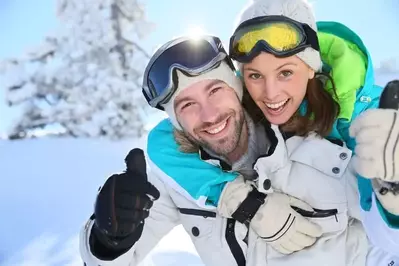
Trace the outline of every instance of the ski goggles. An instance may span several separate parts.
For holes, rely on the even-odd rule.
[[[199,39],[195,39],[187,37],[182,37],[174,40],[166,44],[159,49],[150,60],[144,73],[142,91],[149,105],[158,109],[165,110],[161,105],[166,103],[170,100],[177,88],[175,82],[177,78],[175,69],[178,69],[190,76],[194,76],[202,74],[215,68],[224,60],[234,69],[234,65],[228,56],[219,38],[212,36],[204,36]]]
[[[267,52],[279,57],[289,57],[310,47],[318,51],[320,50],[318,41],[317,34],[308,24],[301,23],[284,16],[265,16],[253,18],[240,24],[230,39],[229,54],[232,59],[242,63],[248,63],[261,52]]]

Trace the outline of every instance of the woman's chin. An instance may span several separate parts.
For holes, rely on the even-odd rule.
[[[281,125],[285,124],[288,120],[289,119],[282,119],[270,118],[266,117],[267,120],[272,124],[277,125]]]
[[[282,125],[289,121],[291,117],[294,114],[291,114],[289,109],[285,110],[284,111],[284,112],[278,114],[270,112],[267,111],[269,110],[263,110],[263,112],[266,118],[271,124],[278,125]]]

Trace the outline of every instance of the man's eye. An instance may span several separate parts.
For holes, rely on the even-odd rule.
[[[191,102],[189,102],[185,104],[181,107],[181,111],[182,110],[192,105],[194,103]]]
[[[221,87],[215,87],[217,88],[213,88],[210,93],[211,95],[215,93],[221,89]]]

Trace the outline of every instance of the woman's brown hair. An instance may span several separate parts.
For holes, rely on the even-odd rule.
[[[315,132],[320,136],[325,137],[329,135],[340,110],[339,105],[332,95],[324,89],[324,83],[323,79],[330,82],[329,86],[332,86],[332,90],[334,94],[335,98],[337,98],[335,85],[330,75],[323,73],[319,73],[313,79],[309,80],[304,100],[307,100],[307,107],[305,115],[300,115],[298,110],[292,118],[281,127],[282,131],[294,133],[295,135],[304,136],[311,132]],[[255,122],[258,122],[265,118],[262,112],[252,99],[246,88],[244,89],[243,104],[244,107]]]

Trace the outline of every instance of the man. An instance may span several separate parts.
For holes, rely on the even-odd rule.
[[[147,180],[144,158],[141,151],[133,150],[126,158],[127,169],[125,174],[111,176],[100,191],[96,204],[95,215],[85,228],[89,234],[83,234],[82,244],[87,246],[94,256],[89,256],[84,250],[82,256],[87,265],[100,264],[107,260],[123,261],[120,265],[139,262],[161,237],[179,223],[183,224],[190,234],[201,235],[212,227],[213,219],[218,219],[219,234],[213,235],[211,239],[195,239],[194,243],[204,249],[210,248],[208,241],[223,244],[218,250],[213,249],[208,250],[209,256],[200,256],[207,265],[243,265],[245,256],[241,246],[245,245],[244,236],[239,240],[235,234],[235,227],[241,227],[247,232],[246,225],[236,224],[232,218],[224,218],[211,211],[197,210],[192,220],[187,216],[198,208],[172,185],[166,183],[157,176],[158,169],[153,169]],[[243,93],[241,81],[235,76],[234,68],[218,38],[210,37],[196,42],[183,38],[169,42],[159,49],[149,63],[144,76],[150,76],[153,87],[149,87],[150,92],[146,96],[150,103],[172,113],[176,112],[182,127],[173,115],[170,120],[177,128],[182,129],[196,143],[209,152],[224,157],[234,165],[244,165],[243,171],[254,172],[252,168],[256,156],[246,151],[255,143],[249,143],[248,121],[240,102]],[[284,243],[296,242],[296,251],[312,244],[321,233],[320,227],[304,218],[292,209],[291,204],[309,211],[313,209],[303,202],[283,194],[276,193],[267,200],[267,211],[272,218],[269,225],[261,216],[259,222],[269,229],[262,232],[271,236],[279,232],[279,239],[273,243],[277,249]],[[158,71],[159,64],[164,64],[169,59],[171,65],[175,63],[181,64],[173,74],[177,80],[176,84],[169,84],[169,73],[163,68]],[[163,86],[177,87],[168,94],[164,93],[162,97],[148,99],[149,95],[157,90],[163,81]],[[198,68],[186,69],[184,63],[188,55],[201,61]],[[264,202],[264,195],[255,191],[251,194],[257,202]],[[280,223],[273,223],[276,210],[280,210],[281,216]],[[200,58],[207,49],[216,49],[206,58]],[[285,224],[288,217],[296,217],[290,228]],[[268,145],[266,135],[263,133],[263,147],[266,152]],[[227,258],[215,257],[213,252],[229,254]],[[170,57],[172,50],[176,51],[172,61]],[[161,102],[162,98],[170,98],[168,102]],[[198,233],[195,225],[202,229]],[[135,251],[129,252],[133,245]],[[249,127],[254,131],[254,124]],[[261,146],[261,138],[257,144]],[[157,199],[153,204],[152,199]]]
[[[125,173],[111,176],[101,190],[96,201],[95,214],[82,231],[81,240],[82,257],[87,265],[137,265],[158,241],[177,224],[182,224],[191,236],[200,256],[206,265],[265,265],[270,262],[278,261],[278,254],[268,249],[268,245],[280,252],[286,254],[311,246],[322,233],[321,226],[301,216],[300,212],[330,219],[324,221],[328,226],[323,228],[323,232],[333,233],[337,229],[346,233],[345,212],[334,212],[325,216],[300,200],[275,191],[267,195],[257,192],[250,182],[244,182],[243,178],[225,174],[233,181],[223,189],[222,198],[215,200],[217,213],[208,199],[201,209],[191,197],[190,189],[182,188],[175,180],[163,178],[164,174],[154,163],[147,179],[144,157],[140,150],[132,150],[126,158],[127,169]],[[257,178],[252,166],[262,154],[269,155],[275,150],[273,154],[278,156],[285,142],[281,139],[277,140],[270,127],[254,123],[241,106],[242,85],[234,74],[234,70],[218,39],[209,37],[194,44],[185,38],[171,41],[157,51],[146,69],[144,93],[150,104],[164,110],[169,114],[172,124],[184,134],[191,144],[196,144],[203,156],[220,158],[219,162],[227,162],[231,169],[241,172],[248,179]],[[367,246],[354,249],[360,252],[360,261],[366,261]],[[210,165],[201,175],[219,168]],[[312,257],[312,252],[304,255],[308,259]],[[351,238],[357,240],[366,236],[359,232],[360,238]],[[345,241],[346,237],[340,237],[340,241]],[[296,256],[299,261],[306,259]],[[335,224],[337,216],[340,222]]]

